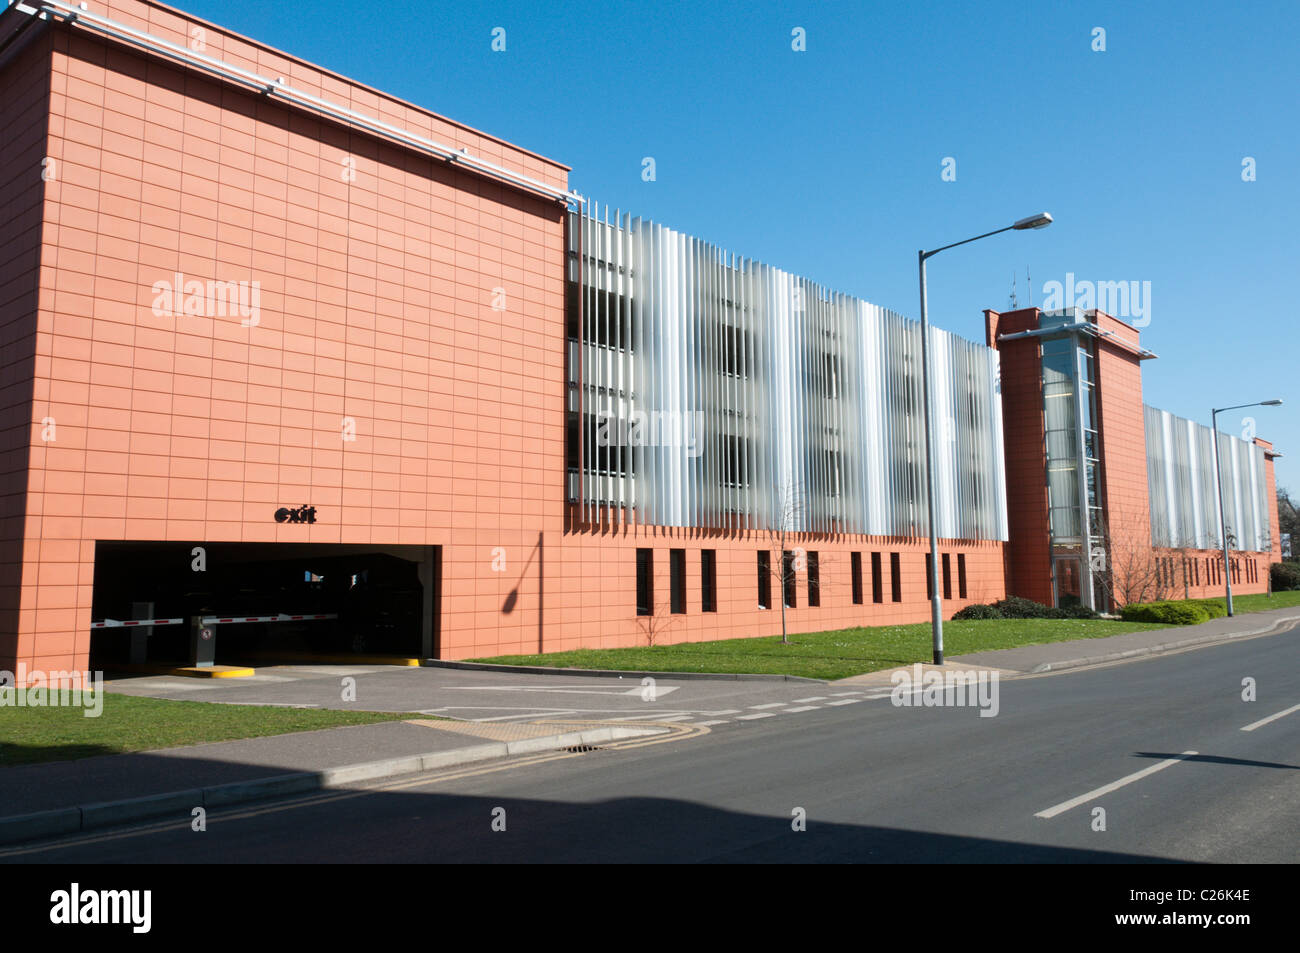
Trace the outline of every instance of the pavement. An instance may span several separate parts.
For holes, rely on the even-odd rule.
[[[892,671],[882,671],[833,682],[599,674],[528,674],[498,670],[367,665],[288,665],[259,669],[255,677],[212,681],[158,676],[115,678],[106,683],[110,692],[214,702],[413,712],[408,720],[0,769],[0,843],[89,830],[209,806],[215,807],[581,745],[596,745],[656,734],[679,737],[746,728],[775,720],[810,719],[890,698]],[[1006,680],[1212,646],[1274,631],[1300,620],[1300,608],[1246,614],[1201,625],[950,657],[945,668],[999,673]],[[419,713],[453,720],[422,719]]]

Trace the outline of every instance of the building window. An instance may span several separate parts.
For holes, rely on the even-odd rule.
[[[653,550],[649,548],[637,548],[637,615],[653,615]]]
[[[819,552],[810,550],[807,555],[807,570],[808,606],[813,607],[820,607],[820,593]]]
[[[795,557],[793,551],[783,551],[781,569],[783,588],[784,603],[787,608],[797,608],[797,582],[795,566]]]
[[[958,554],[957,558],[958,576],[958,592],[959,598],[964,599],[968,597],[966,566],[965,554]]]
[[[932,600],[934,596],[934,579],[933,566],[928,552],[924,558],[925,562],[926,578],[926,597],[927,601]]]
[[[873,603],[879,604],[883,602],[883,587],[881,554],[874,551],[871,555],[872,589],[873,591]]]
[[[685,594],[686,580],[686,553],[684,549],[671,549],[670,554],[670,568],[671,596],[670,611],[675,614],[682,614],[686,612],[686,598]]]
[[[722,437],[721,457],[719,479],[722,486],[730,488],[749,486],[749,443],[745,438],[731,435]]]
[[[899,553],[894,552],[890,554],[892,597],[892,602],[897,603],[901,603],[902,599],[901,590],[901,558]]]
[[[837,400],[840,396],[840,367],[838,355],[823,353],[824,387],[824,395],[828,398]]]
[[[851,555],[851,568],[852,602],[858,605],[863,603],[862,557],[861,552],[853,551]]]
[[[748,352],[749,348],[748,333],[742,329],[725,324],[721,329],[721,368],[723,373],[733,377],[748,378]]]
[[[771,578],[770,553],[764,549],[757,552],[758,586],[758,603],[760,609],[771,609]]]
[[[946,600],[951,600],[951,573],[950,554],[944,552],[942,559],[943,598]]]
[[[716,612],[716,550],[701,550],[701,612]]]

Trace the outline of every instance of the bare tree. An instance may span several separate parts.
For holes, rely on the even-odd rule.
[[[1093,569],[1102,588],[1115,606],[1158,601],[1175,597],[1180,593],[1187,598],[1187,566],[1196,551],[1194,543],[1184,539],[1169,547],[1155,547],[1148,538],[1128,532],[1114,532],[1106,520],[1101,520],[1094,528],[1094,537],[1104,552],[1101,566],[1094,560]],[[1122,512],[1115,516],[1114,525],[1125,526],[1130,522]]]
[[[1278,525],[1277,529],[1279,536],[1289,536],[1292,547],[1292,553],[1294,553],[1294,547],[1300,539],[1300,507],[1291,497],[1287,489],[1279,487],[1277,491],[1278,515]]]
[[[787,591],[796,590],[798,574],[807,568],[807,551],[797,543],[802,534],[799,528],[806,509],[806,499],[801,485],[788,480],[783,486],[779,512],[774,524],[765,532],[771,557],[768,562],[769,573],[778,585],[781,605],[782,644],[789,644],[786,609],[789,602],[786,597]],[[819,585],[820,578],[809,580],[810,592]]]
[[[649,647],[654,647],[659,639],[670,629],[678,617],[671,612],[671,600],[665,600],[653,606],[653,611],[647,615],[638,615],[637,623]]]
[[[1103,518],[1093,528],[1094,538],[1103,551],[1102,563],[1094,558],[1092,567],[1096,578],[1112,604],[1118,608],[1128,604],[1156,601],[1164,597],[1164,567],[1150,541],[1128,532],[1113,532],[1111,524]],[[1127,521],[1118,513],[1115,525],[1124,526]]]

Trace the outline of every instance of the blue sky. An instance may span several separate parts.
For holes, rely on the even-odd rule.
[[[1014,272],[1021,303],[1027,303],[1026,268],[1040,305],[1047,280],[1150,281],[1151,295],[1143,343],[1160,356],[1143,370],[1146,402],[1208,424],[1210,407],[1281,397],[1286,405],[1230,414],[1222,428],[1237,434],[1244,413],[1288,456],[1278,461],[1279,484],[1300,492],[1300,390],[1296,383],[1296,284],[1300,202],[1299,3],[1282,2],[948,2],[756,4],[722,3],[345,3],[340,0],[177,0],[183,9],[570,165],[572,186],[584,194],[914,317],[918,314],[916,252],[972,236],[1045,208],[1057,219],[1047,230],[1000,235],[930,260],[930,318],[941,327],[981,340],[983,308],[1005,309]],[[944,157],[956,159],[956,181],[940,179]],[[491,51],[493,28],[505,28],[506,51]],[[806,30],[806,52],[791,50],[793,28]],[[645,156],[655,157],[656,181],[641,179]],[[1256,162],[1256,181],[1242,181],[1243,158]],[[1105,28],[1105,52],[1092,50],[1095,27]]]

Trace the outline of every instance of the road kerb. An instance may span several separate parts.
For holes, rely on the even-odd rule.
[[[5,817],[0,817],[0,844],[13,844],[54,836],[66,835],[167,816],[188,819],[196,806],[208,809],[281,796],[319,791],[367,781],[479,762],[512,755],[622,739],[663,734],[670,730],[665,726],[618,726],[581,730],[516,741],[483,743],[453,750],[398,757],[315,771],[294,772],[257,779]]]
[[[1031,669],[1027,674],[1040,674],[1152,655],[1157,655],[1178,650],[1221,643],[1243,638],[1265,635],[1281,627],[1300,622],[1300,616],[1279,618],[1271,624],[1261,628],[1245,631],[1198,636],[1180,640],[1100,655],[1040,664]]]

